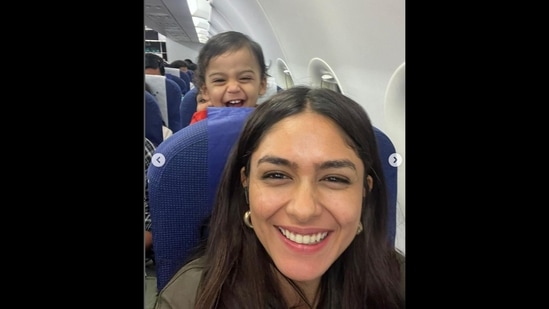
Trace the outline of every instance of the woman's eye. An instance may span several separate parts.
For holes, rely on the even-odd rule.
[[[340,177],[332,176],[328,176],[323,179],[330,182],[339,183],[349,184],[351,182],[348,179]]]
[[[269,173],[264,175],[263,178],[266,179],[283,179],[287,178],[285,174],[274,172],[276,173]]]

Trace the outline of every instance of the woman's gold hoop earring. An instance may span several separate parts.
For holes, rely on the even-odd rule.
[[[358,227],[357,229],[357,233],[356,233],[357,235],[362,232],[363,228],[363,226],[361,222],[360,222]]]
[[[247,211],[246,213],[245,211],[244,218],[243,217],[244,221],[244,222],[247,227],[248,225],[248,227],[253,229],[254,228],[252,224],[251,223],[250,214],[251,216],[251,211]]]

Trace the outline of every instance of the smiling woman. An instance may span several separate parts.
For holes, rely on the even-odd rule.
[[[308,298],[313,299],[320,284],[320,279],[322,275],[349,245],[362,228],[360,220],[362,200],[371,189],[372,183],[372,175],[365,176],[364,166],[353,144],[352,148],[333,120],[316,113],[301,113],[286,118],[273,125],[253,153],[248,164],[249,171],[242,167],[242,180],[245,190],[249,190],[249,218],[253,224],[254,232],[279,271],[286,276],[307,285],[313,293]]]
[[[193,260],[177,272],[159,295],[156,308],[378,308],[404,308],[403,257],[398,254],[387,235],[387,193],[381,160],[379,156],[373,127],[367,114],[359,104],[345,96],[329,89],[315,89],[299,86],[278,93],[255,109],[247,120],[226,164],[218,190],[210,223],[210,230],[207,241]]]
[[[144,26],[157,32],[161,56],[169,63],[180,59],[187,62],[194,91],[205,95],[210,115],[197,113],[196,122],[187,127],[210,128],[216,110],[245,110],[247,105],[258,109],[280,90],[292,90],[285,96],[277,96],[278,105],[296,109],[260,109],[248,126],[238,148],[247,161],[230,160],[230,178],[220,192],[215,218],[222,228],[211,235],[210,247],[173,277],[189,256],[187,250],[201,239],[195,233],[199,228],[174,219],[174,211],[183,219],[195,214],[210,215],[213,193],[178,186],[172,194],[157,195],[170,206],[184,199],[189,207],[168,211],[161,207],[151,207],[154,213],[166,214],[165,220],[156,220],[155,248],[160,308],[165,308],[166,302],[180,308],[256,308],[266,304],[274,308],[287,309],[289,305],[347,309],[401,301],[403,293],[395,292],[399,270],[394,268],[394,249],[405,256],[405,166],[409,166],[404,152],[405,94],[406,1],[346,0],[296,1],[292,0],[144,0]],[[320,147],[325,142],[313,133],[333,133],[332,140],[350,147],[333,149]],[[234,33],[248,37],[262,47],[260,53],[251,45],[234,47],[239,40]],[[315,90],[293,92],[295,86],[332,89],[339,96]],[[176,190],[183,196],[204,196],[208,202],[207,207],[189,198],[179,199]],[[201,108],[192,97],[191,114]],[[200,177],[210,179],[201,173],[184,179],[190,182]],[[316,264],[315,268],[300,263],[302,258]],[[383,168],[376,166],[375,147]],[[374,127],[376,146],[370,134],[369,127]],[[280,147],[265,147],[275,139]],[[389,202],[384,201],[384,193],[376,190],[387,190]],[[175,180],[179,175],[175,164],[172,170]],[[296,104],[306,96],[308,104]],[[373,277],[384,278],[376,283],[369,280]],[[305,15],[309,18],[291,18],[297,14]],[[218,162],[227,162],[226,152]],[[216,171],[215,184],[219,183],[220,175]]]

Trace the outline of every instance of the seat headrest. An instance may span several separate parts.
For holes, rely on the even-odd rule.
[[[231,149],[235,143],[244,124],[245,120],[248,116],[255,108],[249,107],[232,108],[222,107],[209,107],[207,112],[208,134],[208,190],[214,190],[209,192],[208,197],[210,198],[209,205],[213,205],[213,199],[225,164]]]
[[[238,137],[247,117],[254,108],[235,108],[219,107],[208,109],[208,118],[180,130],[160,144],[152,158],[147,175],[149,183],[149,204],[152,223],[153,245],[155,256],[157,276],[157,289],[162,289],[176,271],[186,260],[200,238],[200,227],[211,211],[219,179],[230,151]]]

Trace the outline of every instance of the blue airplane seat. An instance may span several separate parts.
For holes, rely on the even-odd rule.
[[[165,75],[167,78],[172,80],[176,82],[180,87],[182,91],[182,95],[185,95],[188,90],[190,90],[190,84],[188,81],[181,77],[180,73],[183,73],[177,68],[165,67]]]
[[[189,70],[186,71],[186,73],[189,77],[191,82],[193,81],[194,75],[194,71],[189,69]]]
[[[374,132],[376,137],[376,141],[378,145],[378,150],[382,165],[388,194],[388,203],[389,207],[388,212],[388,222],[387,229],[389,239],[394,245],[396,234],[396,222],[397,217],[396,213],[397,209],[397,167],[390,164],[389,161],[392,157],[392,154],[397,153],[393,143],[387,135],[379,129],[374,127]]]
[[[181,94],[183,95],[187,92],[188,88],[188,87],[185,81],[179,77],[168,73],[166,73],[165,77],[173,81],[179,86],[181,90]]]
[[[184,80],[188,86],[187,92],[191,90],[191,83],[192,81],[190,77],[186,72],[180,71],[179,74],[180,74],[180,78]]]
[[[154,96],[145,90],[145,112],[144,116],[145,120],[145,137],[149,139],[156,147],[163,141],[163,122],[161,113],[160,108]]]
[[[181,88],[177,84],[177,83],[164,76],[145,74],[145,81],[159,105],[165,125],[174,133],[178,131],[182,128],[181,118],[179,110],[182,98]]]
[[[157,279],[157,288],[159,292],[183,264],[200,238],[200,227],[202,223],[210,214],[213,200],[221,172],[232,146],[235,142],[245,121],[249,114],[254,108],[230,108],[218,107],[208,109],[208,115],[207,119],[186,127],[175,133],[158,146],[153,157],[147,173],[149,184],[149,204],[152,223],[153,245],[155,256]]]
[[[182,126],[185,127],[189,125],[192,119],[193,114],[196,112],[197,106],[196,98],[197,94],[197,88],[195,87],[187,92],[183,97],[180,106],[180,111]],[[184,72],[181,73],[185,74]]]
[[[157,290],[161,290],[184,263],[198,243],[202,224],[211,211],[215,194],[228,154],[235,143],[246,119],[254,108],[210,108],[206,119],[184,128],[170,137],[157,148],[147,174],[149,185],[149,203],[152,222],[153,244],[155,255],[157,278]],[[396,218],[396,203],[397,169],[389,164],[389,156],[396,152],[393,143],[381,130],[374,128],[388,191],[389,215],[388,232],[390,240],[394,243]]]

